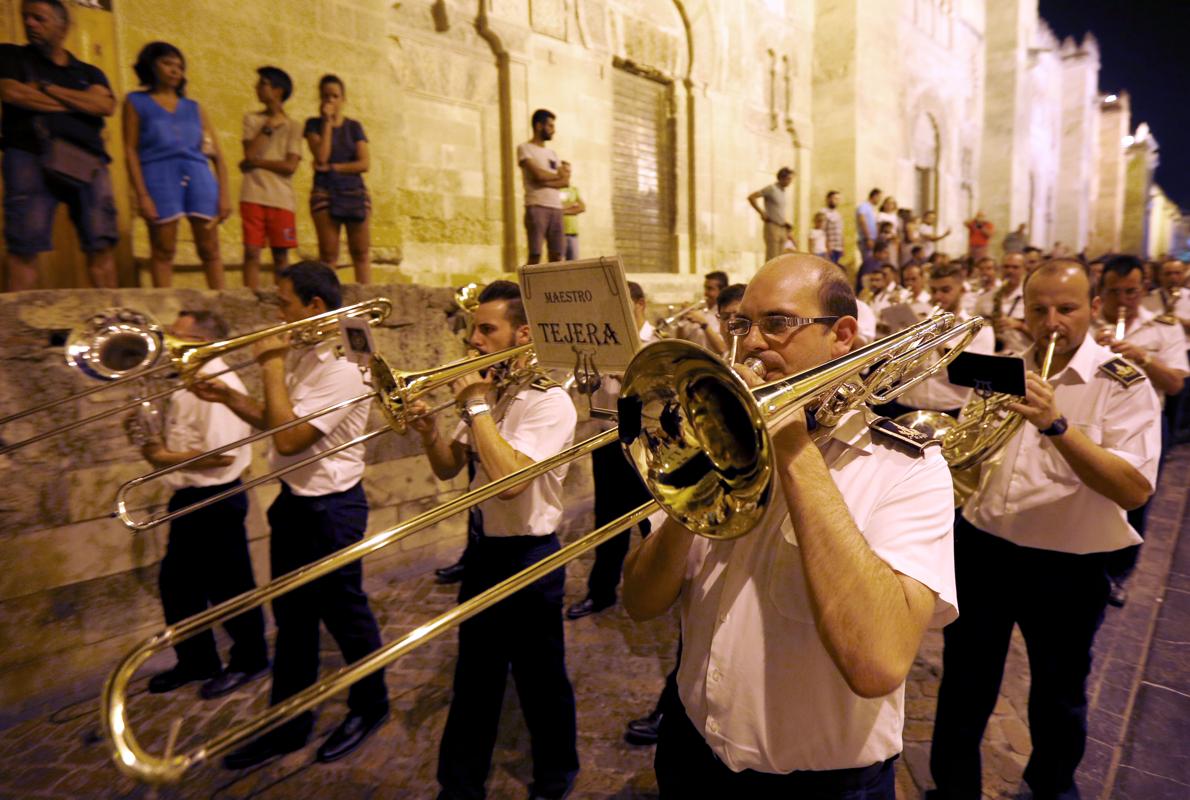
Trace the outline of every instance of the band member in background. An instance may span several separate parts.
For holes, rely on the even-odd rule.
[[[961,617],[944,630],[943,669],[930,762],[937,789],[926,795],[934,800],[981,797],[980,742],[997,697],[1013,627],[1019,625],[1028,650],[1031,681],[1028,707],[1033,749],[1023,775],[1035,798],[1078,798],[1073,776],[1086,746],[1086,680],[1090,670],[1092,641],[1102,620],[1109,591],[1104,564],[1109,553],[1139,542],[1123,511],[1143,505],[1155,486],[1159,448],[1158,403],[1150,381],[1131,364],[1086,335],[1100,307],[1080,262],[1055,259],[1031,274],[1024,292],[1027,324],[1036,345],[1024,354],[1029,369],[1026,400],[1009,406],[1026,421],[995,459],[984,462],[979,486],[956,519],[955,558]],[[1049,381],[1038,377],[1045,346],[1054,331],[1058,334]]]
[[[725,344],[721,339],[715,326],[711,325],[713,315],[717,307],[718,294],[729,285],[728,273],[721,271],[711,271],[704,276],[704,285],[703,306],[684,315],[677,329],[677,336],[705,347],[715,352],[721,352]]]
[[[1007,355],[1021,355],[1032,343],[1025,320],[1023,281],[1025,274],[1024,256],[1018,253],[1009,253],[1002,258],[1000,272],[1001,281],[999,287],[986,300],[982,299],[976,304],[976,313],[992,320],[996,336],[997,352]]]
[[[774,435],[774,501],[759,526],[746,537],[724,542],[698,537],[669,520],[634,549],[625,565],[624,605],[634,619],[651,619],[679,603],[684,647],[678,673],[679,701],[663,715],[655,764],[662,797],[761,797],[790,796],[895,798],[893,763],[901,748],[905,680],[927,625],[955,618],[951,527],[953,522],[951,476],[938,448],[923,445],[923,438],[884,421],[871,427],[858,408],[832,429],[811,432],[804,417],[797,417]],[[750,385],[791,375],[849,353],[856,330],[854,294],[836,265],[809,255],[790,255],[766,263],[749,285],[731,331],[744,335],[740,352],[763,360],[764,376],[740,367],[739,374]]]
[[[245,525],[248,503],[247,494],[241,493],[174,519],[170,525],[167,549],[160,568],[159,585],[165,620],[170,625],[255,587]],[[209,630],[176,644],[177,666],[151,677],[147,688],[154,693],[168,692],[194,680],[205,680],[199,694],[206,699],[222,696],[260,675],[268,666],[263,611],[258,607],[230,619],[224,626],[233,641],[227,670],[223,669],[213,633]],[[142,456],[156,469],[170,467],[249,436],[251,428],[223,405],[202,401],[188,390],[173,393],[166,412],[161,439],[150,437],[141,447]],[[167,509],[173,512],[239,485],[240,476],[251,460],[251,446],[245,445],[223,454],[206,456],[189,467],[169,474],[163,479],[174,491]],[[228,323],[211,311],[181,311],[169,332],[178,339],[190,342],[226,340]],[[200,376],[223,372],[228,368],[217,356],[200,369]],[[235,373],[227,372],[222,379],[235,390],[245,392],[243,383]]]
[[[917,410],[930,410],[944,412],[956,418],[971,394],[971,389],[951,384],[944,369],[930,376],[892,402],[879,408],[879,413],[892,417]],[[957,321],[961,323],[972,317],[963,309],[965,293],[961,269],[956,263],[940,265],[931,272],[928,282],[930,303],[941,311],[955,314]],[[985,326],[976,335],[974,339],[964,352],[990,354],[994,353],[994,337],[991,326]]]
[[[597,529],[650,500],[651,496],[634,467],[628,462],[618,441],[592,451],[592,469],[595,495],[594,506],[594,524]],[[588,593],[585,599],[570,606],[566,612],[567,618],[574,620],[605,610],[615,604],[623,562],[629,548],[631,529],[624,531],[596,548],[594,564],[588,578]],[[628,286],[633,305],[633,312],[642,346],[656,340],[653,326],[645,319],[646,297],[639,283],[629,281]],[[604,375],[600,386],[592,396],[592,405],[597,408],[615,410],[621,386],[620,376]],[[593,417],[592,422],[599,431],[608,430],[616,424],[608,420],[599,420]],[[649,520],[640,523],[641,536],[647,536],[651,528]]]
[[[451,706],[440,746],[437,776],[443,800],[482,798],[491,763],[507,676],[512,672],[531,742],[533,757],[532,798],[561,798],[569,792],[579,768],[574,694],[565,669],[562,609],[566,570],[560,569],[461,624]],[[447,481],[471,463],[473,489],[556,454],[573,443],[577,414],[569,395],[558,385],[518,364],[513,365],[511,377],[497,385],[490,370],[486,379],[472,373],[452,384],[463,419],[450,437],[442,436],[434,419],[425,417],[411,425],[420,435],[435,476]],[[465,601],[560,549],[555,531],[563,516],[562,482],[568,467],[562,466],[530,482],[524,482],[471,510],[470,537],[458,601]],[[498,279],[480,293],[470,345],[485,355],[532,341],[518,285]],[[423,402],[410,404],[414,415],[429,411]]]
[[[1160,403],[1164,406],[1167,396],[1178,396],[1190,371],[1185,346],[1185,334],[1175,315],[1155,314],[1141,304],[1144,295],[1142,262],[1134,256],[1116,255],[1104,259],[1099,288],[1102,305],[1097,320],[1096,340],[1102,345],[1121,355],[1143,371],[1156,391]],[[1139,552],[1138,546],[1115,553],[1109,561],[1108,569],[1112,582],[1111,604],[1121,606],[1125,603],[1127,594],[1124,585],[1135,565]],[[1145,534],[1148,503],[1129,511],[1129,522],[1143,538]],[[1123,339],[1117,339],[1117,324],[1122,313],[1125,322]],[[1161,430],[1162,450],[1164,454],[1168,437],[1163,416]]]
[[[367,526],[368,504],[361,480],[364,470],[364,446],[360,444],[283,476],[280,493],[268,511],[271,573],[276,578],[360,541]],[[272,604],[277,627],[271,700],[274,705],[312,685],[318,677],[320,619],[339,646],[345,661],[352,664],[380,647],[380,631],[363,588],[363,561],[355,561],[309,584],[278,597]],[[255,355],[262,371],[264,398],[261,402],[216,380],[195,385],[200,398],[223,403],[254,428],[269,429],[368,391],[357,365],[337,357],[333,340],[287,356],[287,341],[275,336],[255,344]],[[357,404],[272,434],[270,457],[272,469],[284,467],[362,435],[369,413],[367,404]],[[358,680],[349,691],[347,716],[317,750],[318,761],[334,761],[352,752],[387,718],[389,706],[382,669]],[[342,306],[340,284],[333,270],[319,262],[301,261],[276,275],[281,318],[287,322],[299,321]],[[238,770],[304,746],[313,728],[313,714],[307,712],[225,756],[224,766]]]
[[[1177,259],[1168,258],[1160,266],[1160,286],[1148,294],[1142,304],[1156,315],[1168,315],[1176,320],[1184,332],[1186,349],[1190,352],[1190,291],[1184,288],[1186,265]],[[1166,416],[1170,443],[1182,441],[1186,436],[1183,430],[1190,415],[1190,391],[1184,390],[1176,397],[1170,396],[1166,402]]]
[[[986,308],[991,309],[995,291],[999,286],[999,281],[995,259],[986,256],[975,264],[974,274],[967,283],[968,285],[963,300],[964,309],[972,316],[979,314],[978,309],[983,303]]]

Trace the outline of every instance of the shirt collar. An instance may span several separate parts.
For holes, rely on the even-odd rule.
[[[863,452],[870,452],[871,440],[868,435],[869,413],[861,408],[846,413],[824,438],[818,441],[819,450],[824,450],[830,442],[836,441],[845,446],[857,449]]]
[[[1087,383],[1094,374],[1103,359],[1104,354],[1111,355],[1110,351],[1096,343],[1089,330],[1074,356],[1063,370],[1051,376],[1049,380],[1053,382],[1070,372],[1074,374],[1080,382]],[[1036,343],[1023,353],[1027,368],[1032,368],[1035,363],[1034,357],[1037,347]]]
[[[639,330],[639,337],[642,342],[649,342],[653,340],[655,331],[654,327],[651,322],[646,320]]]

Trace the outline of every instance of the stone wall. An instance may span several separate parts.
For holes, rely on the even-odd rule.
[[[150,470],[113,419],[0,457],[0,479],[6,487],[0,509],[0,547],[6,555],[0,585],[0,719],[25,713],[46,699],[85,685],[93,691],[100,676],[136,641],[162,626],[156,586],[157,566],[164,552],[166,533],[163,527],[134,535],[110,516],[118,484]],[[224,314],[237,334],[275,323],[275,307],[248,291],[131,290],[80,290],[0,295],[0,416],[91,385],[63,364],[62,333],[91,312],[116,304],[148,311],[164,322],[171,322],[179,309],[214,309]],[[424,369],[462,356],[462,346],[452,327],[452,298],[449,290],[404,286],[345,287],[345,303],[387,295],[395,306],[386,326],[377,330],[376,344],[398,368]],[[417,436],[389,433],[368,443],[365,486],[371,507],[368,529],[371,533],[409,518],[465,490],[464,478],[438,483],[428,469]],[[459,515],[367,559],[366,571],[374,576],[407,574],[449,561],[461,546],[466,521]],[[12,443],[44,425],[69,421],[113,404],[118,388],[6,426],[2,437]],[[267,529],[264,512],[279,487],[275,480],[250,492],[249,536],[257,580],[267,580]],[[167,493],[146,485],[133,504],[158,510]],[[267,472],[264,443],[257,444],[247,476]],[[258,371],[252,366],[241,372],[251,392],[259,390]],[[374,409],[370,425],[384,424]]]

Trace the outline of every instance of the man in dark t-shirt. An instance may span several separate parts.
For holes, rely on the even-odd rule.
[[[90,280],[96,287],[116,287],[113,250],[118,238],[115,208],[102,133],[104,118],[114,113],[117,102],[102,71],[77,59],[62,47],[70,21],[63,0],[25,0],[22,5],[22,18],[29,45],[0,44],[0,143],[4,189],[5,237],[8,251],[6,288],[11,291],[37,288],[39,253],[53,250],[52,233],[53,219],[59,203],[66,203],[87,259]],[[66,142],[97,158],[89,181],[81,183],[52,176],[43,167],[42,154],[51,139]]]

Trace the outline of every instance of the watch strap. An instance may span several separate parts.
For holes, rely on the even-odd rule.
[[[1049,427],[1040,431],[1041,435],[1049,437],[1059,436],[1065,433],[1068,428],[1068,422],[1064,416],[1059,416]]]

